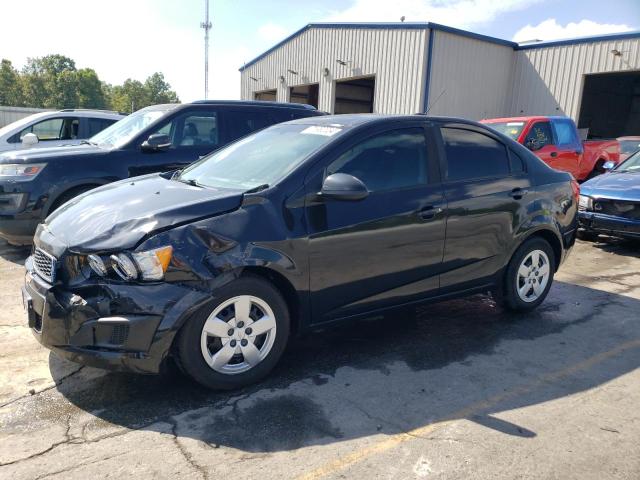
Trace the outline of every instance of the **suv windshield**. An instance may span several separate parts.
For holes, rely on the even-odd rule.
[[[262,186],[271,186],[283,178],[311,154],[332,140],[343,128],[338,126],[319,126],[304,124],[282,124],[273,126],[242,139],[216,152],[185,169],[178,179],[202,186],[224,188],[251,189]]]
[[[622,163],[613,171],[620,172],[640,172],[640,152],[637,152]]]
[[[521,121],[515,121],[513,122],[504,122],[486,123],[487,126],[495,130],[500,133],[509,137],[514,140],[517,140],[521,133],[524,127],[525,122]]]
[[[149,125],[163,116],[178,105],[166,105],[150,107],[145,108],[131,114],[90,138],[89,143],[108,148],[118,148],[123,146]]]

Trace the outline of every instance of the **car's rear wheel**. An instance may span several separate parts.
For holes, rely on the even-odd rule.
[[[544,301],[552,284],[555,268],[555,256],[553,250],[548,242],[542,238],[536,237],[524,242],[513,255],[505,273],[502,299],[505,307],[514,311],[529,311],[534,309]]]
[[[290,326],[289,313],[286,303],[277,289],[267,281],[257,277],[247,276],[233,281],[216,292],[214,305],[200,311],[184,325],[177,340],[178,358],[182,369],[198,382],[209,388],[216,389],[233,389],[256,382],[268,374],[278,361],[285,349],[289,334]]]

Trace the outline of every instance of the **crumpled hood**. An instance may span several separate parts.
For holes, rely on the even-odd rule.
[[[597,198],[608,198],[621,200],[640,201],[640,173],[614,172],[609,173],[598,176],[582,184],[580,190],[583,195],[591,196]]]
[[[0,152],[0,164],[5,163],[46,163],[52,160],[65,157],[102,154],[106,154],[110,151],[93,145],[83,144],[84,145],[66,146],[60,146],[44,148],[37,148],[4,152]]]
[[[56,256],[64,249],[82,253],[112,251],[132,248],[145,236],[155,231],[176,226],[237,209],[242,204],[243,192],[239,190],[200,188],[166,178],[158,174],[124,180],[104,186],[86,193],[72,200],[49,216],[38,228],[34,242]]]

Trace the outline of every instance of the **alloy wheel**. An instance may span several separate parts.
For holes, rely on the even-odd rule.
[[[521,263],[516,276],[516,288],[520,299],[525,302],[530,303],[536,301],[544,292],[549,281],[550,273],[550,263],[547,254],[541,250],[533,250],[526,255]]]
[[[241,295],[230,299],[219,305],[211,314],[204,323],[201,335],[201,350],[203,358],[212,369],[220,373],[231,375],[246,372],[266,358],[273,346],[276,336],[276,320],[272,309],[265,301],[257,297],[248,295]]]

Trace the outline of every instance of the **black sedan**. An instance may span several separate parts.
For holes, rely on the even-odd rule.
[[[585,239],[593,239],[600,233],[627,238],[640,239],[640,152],[636,152],[626,160],[614,168],[607,174],[599,176],[581,185],[581,190],[579,210],[579,219],[580,231]]]
[[[354,115],[310,118],[277,125],[241,139],[183,170],[167,174],[154,174],[110,184],[74,199],[52,214],[36,233],[23,293],[31,328],[39,341],[64,357],[87,365],[155,374],[171,355],[188,375],[210,388],[234,388],[259,380],[271,370],[283,352],[289,335],[405,305],[490,291],[509,310],[530,311],[545,299],[556,271],[575,241],[578,187],[569,174],[553,170],[522,146],[480,124],[463,120],[409,116]]]

